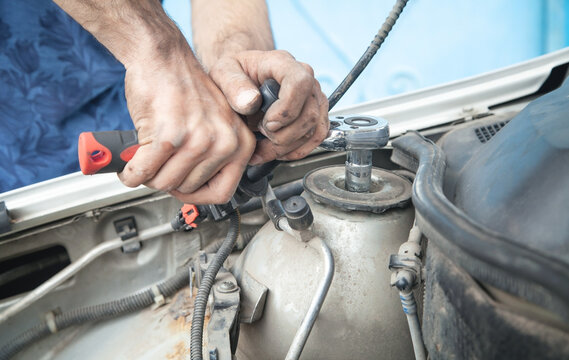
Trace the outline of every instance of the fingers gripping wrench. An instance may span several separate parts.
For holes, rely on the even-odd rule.
[[[139,147],[138,138],[136,130],[127,130],[124,131],[84,132],[80,134],[78,144],[78,154],[80,166],[82,173],[86,175],[91,175],[99,173],[121,172],[124,168],[126,164],[134,155]],[[259,90],[260,90],[262,97],[261,111],[266,112],[270,105],[278,99],[278,94],[280,86],[275,80],[269,79],[263,83]]]

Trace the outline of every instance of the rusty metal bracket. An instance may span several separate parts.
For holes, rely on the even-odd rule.
[[[221,268],[215,279],[212,289],[212,301],[209,308],[211,316],[206,330],[207,336],[204,346],[205,352],[210,360],[232,360],[236,351],[239,333],[239,325],[240,295],[241,291],[234,276],[226,268]],[[201,251],[195,263],[196,271],[196,280],[198,287],[202,277],[213,258],[214,257]]]
[[[210,356],[210,360],[231,360],[236,351],[239,332],[239,315],[240,291],[235,278],[229,271],[220,271],[217,276],[212,290],[213,296],[213,302],[210,307],[211,316],[207,329],[207,352]],[[216,354],[213,358],[210,354]]]

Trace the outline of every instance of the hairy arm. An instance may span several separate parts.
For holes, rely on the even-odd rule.
[[[275,159],[297,159],[305,156],[322,141],[328,131],[327,102],[310,66],[296,61],[288,52],[268,50],[274,46],[265,3],[259,0],[193,0],[193,10],[195,41],[202,61],[209,71],[208,77],[179,30],[166,14],[158,0],[54,0],[57,4],[97,38],[125,67],[125,94],[130,115],[137,130],[141,146],[119,176],[122,182],[129,186],[144,185],[169,192],[184,202],[203,203],[224,203],[232,196],[247,163],[257,164]],[[279,98],[264,115],[258,112],[261,100],[258,88],[267,78],[273,78],[281,84]],[[261,131],[268,138],[255,144],[255,138],[237,113],[245,116],[250,128]]]
[[[210,69],[222,57],[236,54],[245,50],[274,50],[274,42],[268,16],[268,11],[265,0],[192,0],[192,27],[194,47],[206,69]]]
[[[132,64],[139,62],[141,58],[150,58],[159,55],[166,59],[174,54],[177,49],[187,45],[181,33],[163,10],[161,4],[158,0],[122,0],[108,1],[86,0],[53,0],[59,6],[94,36],[127,68]],[[196,61],[195,65],[200,67]]]

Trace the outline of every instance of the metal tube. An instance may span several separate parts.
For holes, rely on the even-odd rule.
[[[372,154],[371,150],[351,150],[346,152],[345,173],[345,189],[348,191],[362,193],[370,191],[372,164]]]
[[[86,253],[78,259],[63,269],[32,291],[23,297],[10,307],[0,314],[0,323],[4,322],[41,298],[74,275],[88,264],[101,255],[107,252],[135,242],[143,241],[155,238],[170,233],[174,231],[170,223],[164,224],[140,231],[138,236],[124,241],[120,237],[106,241],[98,245]]]
[[[405,292],[401,290],[399,293],[403,309],[406,315],[410,331],[411,337],[412,342],[416,360],[426,360],[426,354],[424,346],[420,324],[417,312],[416,302],[412,291]]]
[[[320,237],[316,237],[312,240],[319,242],[319,246],[324,263],[324,276],[317,289],[316,293],[306,314],[292,341],[287,354],[284,360],[295,360],[299,358],[306,343],[330,287],[334,273],[334,261],[332,253],[326,243]]]
[[[421,243],[422,233],[418,226],[417,225],[415,220],[414,224],[410,230],[408,240],[408,242],[418,244],[420,245]]]

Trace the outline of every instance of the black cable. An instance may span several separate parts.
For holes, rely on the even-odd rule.
[[[409,0],[397,0],[397,1],[393,8],[369,46],[361,57],[341,83],[328,98],[329,106],[328,111],[331,111],[332,109],[343,96],[367,66],[379,49],[391,30]],[[275,167],[281,162],[278,160],[274,160],[274,164],[270,165]]]
[[[206,271],[201,282],[194,304],[194,309],[191,328],[190,351],[191,360],[203,360],[202,350],[204,321],[208,297],[214,282],[215,278],[221,267],[231,252],[239,234],[240,217],[238,209],[230,215],[230,226],[226,238]]]
[[[249,167],[246,172],[248,178],[250,182],[254,183],[260,180],[264,177],[270,174],[281,162],[277,160],[274,160],[260,165]]]
[[[391,30],[393,26],[399,17],[408,0],[397,0],[397,1],[393,8],[368,48],[339,86],[333,92],[328,99],[329,103],[329,112],[336,104],[359,76],[371,60],[378,50]]]
[[[303,184],[303,178],[295,181],[279,186],[274,189],[275,196],[280,200],[285,200],[295,195],[299,195],[304,191]],[[254,197],[244,204],[239,207],[239,210],[241,214],[247,213],[262,208],[262,202],[260,197]]]
[[[71,326],[113,318],[145,308],[155,303],[153,286],[126,297],[105,303],[76,309],[60,314],[55,314],[53,323],[58,332]],[[5,360],[9,359],[29,345],[51,334],[51,331],[47,321],[42,321],[17,336],[0,348],[0,360]],[[165,297],[171,296],[181,288],[188,284],[188,275],[187,271],[181,271],[169,279],[155,285],[160,293]]]
[[[239,251],[244,249],[260,229],[262,227],[260,226],[246,232],[241,232],[242,242],[237,241],[233,247],[232,251]],[[206,253],[217,253],[221,247],[225,239],[220,239],[209,244],[202,249]]]

